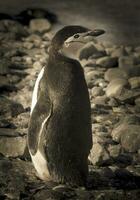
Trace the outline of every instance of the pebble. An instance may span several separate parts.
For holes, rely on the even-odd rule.
[[[111,157],[115,158],[119,156],[121,152],[121,145],[119,144],[117,145],[109,145],[108,147],[108,151]]]
[[[101,165],[109,162],[110,157],[108,153],[103,146],[104,145],[102,145],[98,143],[94,144],[91,150],[91,152],[89,158],[93,165]]]
[[[129,79],[128,80],[129,84],[130,84],[132,89],[139,88],[140,88],[140,76],[136,77],[133,77]]]
[[[91,95],[95,97],[96,96],[100,96],[104,95],[104,92],[101,87],[93,87],[91,91]]]

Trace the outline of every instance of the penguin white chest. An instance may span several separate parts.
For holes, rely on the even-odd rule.
[[[34,155],[30,154],[32,159],[33,164],[37,172],[40,179],[44,180],[48,180],[50,176],[48,170],[47,166],[47,162],[40,150],[38,149],[37,153]]]
[[[42,132],[45,124],[50,116],[50,115],[46,117],[42,123],[40,128],[38,142],[38,147],[37,151],[35,155],[31,155],[33,154],[29,150],[32,160],[34,166],[37,172],[39,177],[43,180],[48,180],[50,176],[49,173],[47,165],[47,161],[44,153],[43,147],[40,145]],[[35,83],[34,89],[33,92],[31,108],[30,116],[31,115],[34,109],[37,102],[38,91],[39,89],[39,85],[44,73],[44,68],[42,68],[39,74]],[[40,146],[42,147],[39,147]]]
[[[32,97],[31,110],[30,114],[31,114],[37,102],[37,98],[39,86],[39,84],[43,76],[44,72],[44,68],[42,68],[39,74],[35,83],[35,84]]]

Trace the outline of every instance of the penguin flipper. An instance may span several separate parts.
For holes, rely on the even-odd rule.
[[[28,135],[28,146],[30,151],[32,155],[35,155],[38,149],[38,147],[40,140],[44,125],[46,124],[51,115],[52,111],[52,104],[48,96],[47,99],[45,95],[45,99],[43,95],[40,95],[36,104],[31,115],[29,124]]]

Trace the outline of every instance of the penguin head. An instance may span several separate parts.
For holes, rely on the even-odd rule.
[[[94,38],[105,33],[105,31],[100,29],[97,29],[91,30],[87,28],[81,26],[75,25],[71,26],[66,26],[57,32],[53,39],[52,40],[52,48],[53,48],[57,51],[58,51],[64,47],[68,47],[71,43],[77,42],[85,44],[86,43],[90,41],[94,41]]]

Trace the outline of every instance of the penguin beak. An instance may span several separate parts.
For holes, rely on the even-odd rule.
[[[88,31],[86,35],[84,36],[87,36],[96,37],[101,35],[105,33],[105,31],[101,29],[96,29],[92,31]]]

